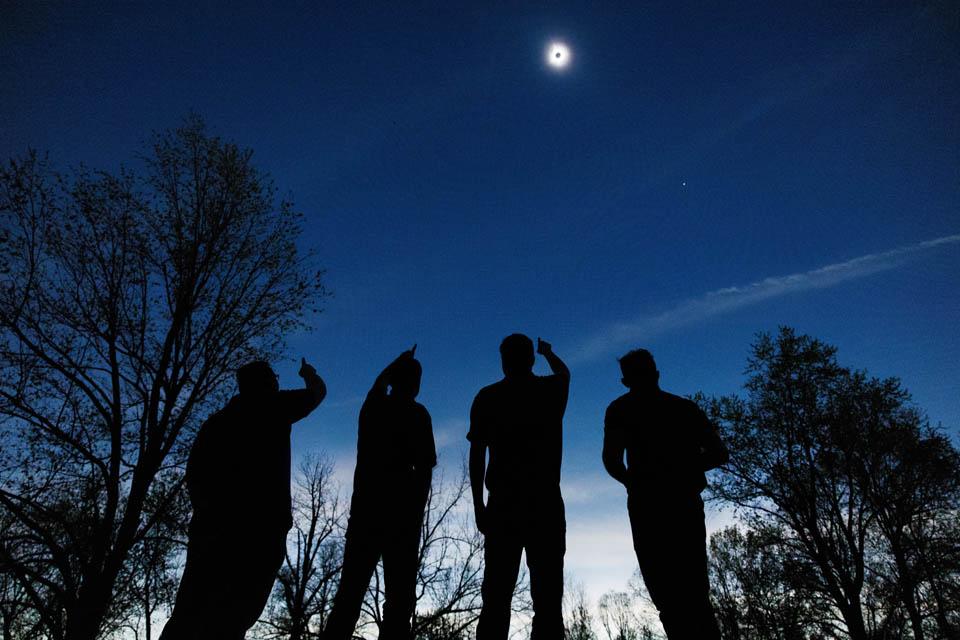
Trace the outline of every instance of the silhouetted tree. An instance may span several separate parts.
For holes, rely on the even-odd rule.
[[[293,512],[294,524],[293,534],[288,541],[288,550],[284,565],[279,574],[272,600],[257,630],[258,637],[297,640],[319,638],[331,606],[342,561],[343,549],[343,532],[346,514],[339,497],[338,488],[333,481],[333,464],[322,456],[308,455],[301,461],[295,483]]]
[[[862,454],[858,480],[870,504],[878,532],[878,542],[885,556],[877,575],[878,587],[886,591],[890,600],[902,605],[914,639],[958,632],[956,609],[945,609],[944,586],[960,581],[958,550],[943,546],[944,534],[950,535],[960,510],[960,455],[945,436],[929,428],[919,410],[907,404],[910,396],[894,381],[886,381],[879,387],[858,374],[851,377],[849,384],[855,390],[844,395],[852,401],[840,409],[849,416],[862,415],[866,439],[872,444]]]
[[[934,600],[943,572],[922,573],[919,552],[928,536],[915,536],[910,532],[932,530],[931,523],[948,521],[955,514],[956,482],[944,481],[948,474],[957,474],[956,450],[929,426],[897,379],[877,379],[838,365],[835,348],[784,327],[775,338],[763,333],[753,345],[747,369],[746,398],[726,397],[710,401],[709,408],[734,456],[712,485],[715,495],[737,507],[747,526],[777,537],[772,541],[789,570],[790,585],[812,606],[828,605],[823,622],[858,640],[900,633],[907,618],[912,637],[924,638],[925,617],[937,617],[938,606],[921,605],[921,600]],[[950,632],[948,614],[936,620],[942,634]],[[911,550],[899,561],[894,543]]]
[[[182,467],[191,431],[223,400],[237,366],[256,358],[275,358],[283,349],[283,339],[323,297],[321,274],[296,247],[301,218],[286,201],[277,202],[271,182],[253,166],[251,152],[207,134],[201,121],[194,116],[177,129],[155,135],[141,174],[77,171],[67,176],[54,176],[45,160],[33,153],[0,169],[0,428],[6,435],[0,468],[0,509],[15,520],[16,544],[5,546],[5,570],[14,576],[42,624],[41,637],[90,640],[119,627],[141,599],[126,592],[136,588],[131,564],[181,497]]]
[[[16,566],[10,559],[20,555],[29,544],[23,531],[9,513],[0,511],[0,585],[0,638],[7,639],[37,637],[42,626],[42,621],[28,591],[29,583],[16,573]]]
[[[634,608],[633,596],[626,592],[610,591],[601,596],[598,603],[598,618],[608,640],[641,640],[641,622]]]
[[[782,532],[768,529],[744,530],[738,527],[730,527],[712,534],[709,547],[711,590],[723,636],[729,640],[805,640],[826,637],[834,631],[820,622],[829,616],[821,602],[803,597],[794,587],[795,577],[791,573],[792,563],[781,544]]]
[[[176,498],[158,510],[149,504],[152,499],[166,500],[171,488],[158,485],[151,490],[147,503],[147,511],[161,513],[149,535],[131,550],[130,558],[124,565],[124,572],[117,578],[121,588],[115,589],[115,598],[125,597],[131,599],[122,609],[132,613],[123,621],[136,638],[144,637],[148,640],[153,637],[154,617],[158,615],[174,601],[180,576],[185,534],[184,525],[191,509],[185,493],[177,493]]]
[[[591,613],[584,589],[582,584],[578,583],[572,585],[568,584],[564,591],[565,629],[565,640],[596,640],[596,634],[593,627],[593,617]]]
[[[454,619],[448,618],[440,617],[438,618],[432,618],[427,622],[420,625],[416,633],[413,637],[417,640],[468,640],[474,637],[471,629],[465,627]]]
[[[940,513],[927,518],[923,526],[916,526],[917,532],[915,543],[923,550],[918,559],[917,567],[923,577],[919,590],[939,633],[939,637],[960,640],[960,542],[960,507],[949,513]]]
[[[639,639],[644,640],[664,640],[666,636],[656,608],[650,595],[639,568],[636,568],[628,583],[627,592],[634,598],[633,611],[639,623]]]
[[[469,508],[469,479],[465,468],[458,477],[449,483],[439,472],[431,485],[421,532],[417,586],[417,609],[411,629],[415,638],[455,638],[471,635],[482,605],[480,590],[483,572],[483,538],[473,525]],[[373,625],[379,630],[384,594],[381,567],[377,567],[363,609],[361,624]],[[526,612],[530,600],[520,593],[515,606],[519,612]],[[525,580],[518,583],[518,592],[525,591]]]
[[[294,527],[296,539],[290,538],[287,561],[279,577],[272,600],[264,617],[254,630],[256,637],[302,639],[319,638],[335,594],[343,552],[344,514],[336,487],[332,483],[332,466],[324,458],[308,456],[301,465],[295,495]],[[420,544],[420,562],[417,581],[417,611],[412,628],[413,637],[426,640],[454,640],[471,637],[481,604],[480,589],[483,565],[482,538],[472,525],[467,498],[468,480],[464,469],[454,482],[445,482],[442,475],[434,479],[426,510]],[[384,594],[382,573],[379,568],[373,575],[356,636],[379,632]],[[530,610],[526,580],[520,580],[515,607],[519,614]]]

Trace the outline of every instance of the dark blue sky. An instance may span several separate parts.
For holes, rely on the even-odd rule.
[[[426,371],[421,399],[433,414],[444,467],[452,474],[461,461],[469,404],[477,388],[499,377],[497,344],[515,330],[550,339],[574,369],[566,429],[565,477],[571,520],[569,564],[592,592],[621,585],[633,568],[621,494],[599,465],[601,422],[605,405],[621,391],[614,357],[634,345],[648,346],[659,360],[665,388],[679,393],[736,391],[753,334],[787,324],[837,345],[842,363],[900,377],[933,419],[955,432],[960,422],[960,295],[960,27],[952,3],[704,3],[542,4],[302,3],[285,7],[232,3],[4,3],[0,9],[0,152],[4,159],[33,147],[47,151],[62,168],[78,162],[109,169],[130,161],[151,130],[173,126],[191,109],[204,116],[213,131],[255,149],[257,161],[308,216],[304,244],[320,251],[334,294],[311,336],[293,336],[291,355],[313,359],[330,384],[330,399],[294,436],[297,451],[325,450],[350,474],[359,401],[383,364],[415,341]],[[546,68],[543,49],[556,38],[573,48],[573,64],[562,74]],[[295,384],[293,358],[280,367],[288,384]]]

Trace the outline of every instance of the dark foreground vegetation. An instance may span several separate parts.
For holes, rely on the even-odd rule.
[[[713,478],[713,495],[721,502],[735,507],[744,525],[716,533],[711,540],[713,590],[726,638],[817,638],[848,637],[858,640],[886,638],[956,638],[960,628],[960,456],[948,436],[930,426],[897,379],[878,379],[838,364],[834,347],[784,328],[776,337],[761,335],[751,348],[744,396],[705,401],[733,453],[731,463]]]

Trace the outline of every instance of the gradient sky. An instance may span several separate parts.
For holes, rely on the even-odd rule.
[[[837,345],[841,362],[880,375],[899,375],[931,418],[955,434],[960,423],[960,276],[960,14],[953,3],[694,3],[496,3],[421,5],[410,3],[299,3],[280,10],[258,3],[1,3],[0,8],[0,158],[45,149],[62,169],[77,162],[111,170],[131,161],[150,131],[175,126],[190,109],[205,117],[213,132],[255,149],[255,159],[308,216],[302,244],[318,249],[334,293],[310,336],[291,336],[291,359],[277,366],[286,385],[297,385],[295,361],[302,354],[315,363],[331,388],[327,402],[294,431],[295,452],[327,451],[345,480],[352,474],[357,414],[361,399],[383,365],[415,341],[425,370],[421,399],[433,416],[443,472],[455,475],[465,453],[468,410],[475,391],[500,377],[497,348],[501,337],[516,330],[549,339],[574,372],[565,428],[564,490],[568,506],[568,566],[593,599],[609,588],[623,589],[634,568],[622,492],[600,465],[603,410],[621,391],[615,357],[633,346],[647,346],[658,359],[664,388],[679,394],[735,392],[753,334],[787,324]],[[546,68],[543,52],[553,38],[569,44],[575,60],[563,74]]]

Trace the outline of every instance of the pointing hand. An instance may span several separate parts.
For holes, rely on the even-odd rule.
[[[389,384],[390,378],[401,362],[414,359],[415,353],[417,346],[415,343],[410,349],[404,351],[395,358],[384,370],[381,375],[384,376],[383,380]]]
[[[398,363],[401,361],[406,360],[413,359],[414,357],[417,346],[415,343],[411,348],[402,352],[395,359],[391,365]]]
[[[538,337],[537,340],[537,353],[545,356],[552,353],[552,346],[549,342],[545,341]]]
[[[298,374],[301,378],[306,378],[309,376],[317,376],[316,369],[312,365],[308,364],[304,358],[301,358],[301,365]]]

